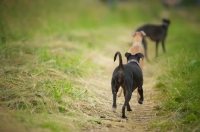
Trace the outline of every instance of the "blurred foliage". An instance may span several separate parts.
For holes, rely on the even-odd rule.
[[[79,119],[83,116],[82,109],[91,110],[96,103],[92,97],[83,86],[88,85],[78,81],[81,77],[93,76],[94,73],[99,74],[101,67],[96,65],[92,60],[95,56],[92,51],[98,49],[103,53],[104,49],[107,53],[114,47],[117,40],[112,39],[119,36],[115,36],[114,32],[125,33],[120,29],[116,30],[116,27],[125,27],[131,30],[135,30],[139,26],[146,23],[161,23],[161,19],[164,17],[170,18],[172,23],[169,28],[168,36],[166,41],[167,55],[162,55],[151,64],[153,65],[157,62],[161,65],[159,68],[163,69],[163,74],[157,78],[157,82],[156,87],[162,92],[162,105],[155,107],[162,121],[154,123],[154,129],[162,128],[162,131],[175,130],[193,130],[199,123],[200,116],[199,105],[200,99],[199,82],[200,78],[199,61],[200,56],[199,41],[199,25],[200,21],[199,6],[192,1],[182,1],[185,6],[164,8],[159,0],[146,1],[148,0],[137,0],[115,1],[112,3],[103,3],[99,0],[75,0],[71,1],[63,0],[0,0],[0,70],[0,87],[1,107],[24,112],[16,117],[20,122],[29,124],[37,127],[48,128],[53,131],[67,130],[75,126],[80,126],[88,123],[87,119],[79,121],[75,120],[70,121],[71,116]],[[81,109],[74,103],[76,100],[87,104]],[[111,48],[103,49],[109,43]],[[37,118],[45,117],[40,122]],[[68,119],[63,119],[66,115]],[[36,115],[41,113],[44,115]],[[44,114],[48,115],[46,118]],[[99,29],[101,33],[98,33]]]

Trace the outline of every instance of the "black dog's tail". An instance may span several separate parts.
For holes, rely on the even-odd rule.
[[[119,56],[119,70],[123,71],[121,70],[123,70],[122,57],[120,52],[118,50],[115,54],[114,59],[114,63],[118,54]]]
[[[114,59],[115,62],[117,55],[119,55],[119,67],[118,74],[116,80],[119,84],[122,84],[124,82],[123,75],[123,70],[122,57],[120,52],[118,50],[115,54]],[[120,97],[122,93],[123,88],[122,90],[121,86],[118,91],[117,96]]]

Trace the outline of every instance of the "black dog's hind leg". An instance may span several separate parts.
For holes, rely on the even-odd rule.
[[[127,105],[127,111],[132,111],[132,109],[130,107],[129,101]],[[124,97],[126,97],[126,91],[125,90],[123,90],[124,91]],[[130,99],[132,99],[130,98]],[[124,88],[123,88],[124,89]]]
[[[112,107],[115,108],[117,107],[116,102],[117,92],[119,88],[119,87],[116,83],[114,79],[113,78],[111,82],[111,86],[113,97],[113,103]]]
[[[132,108],[131,110],[130,105],[128,101],[127,107],[127,111],[132,111]]]
[[[140,96],[140,99],[138,101],[139,104],[142,104],[144,99],[143,94],[143,88],[141,86],[139,89],[138,87],[138,92]]]
[[[125,91],[128,89],[125,89],[124,92],[125,98],[125,102],[122,108],[122,118],[127,118],[125,115],[125,108],[127,105],[127,110],[131,111],[129,110],[131,110],[129,103],[129,102],[131,98],[132,93],[129,89],[129,91]]]
[[[158,47],[159,41],[156,41],[156,58],[158,55]]]
[[[165,44],[165,40],[163,38],[162,43],[162,48],[164,53],[166,53]]]

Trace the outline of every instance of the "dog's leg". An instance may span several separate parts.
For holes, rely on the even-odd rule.
[[[140,97],[138,90],[138,87],[137,89],[137,97],[138,101]]]
[[[112,106],[114,113],[117,107],[116,103],[117,91],[114,90],[113,93],[113,104]],[[113,88],[116,89],[116,88],[117,87]]]
[[[163,38],[162,43],[163,52],[166,53],[165,47],[165,43]]]
[[[125,115],[125,111],[126,105],[128,108],[128,104],[130,109],[129,100],[130,102],[132,92],[131,91],[129,86],[129,89],[124,89],[125,98],[125,102],[122,108],[122,118],[127,118]]]
[[[120,97],[122,93],[123,89],[120,87],[117,93],[117,96]]]
[[[156,41],[156,58],[158,55],[158,47],[159,41]]]
[[[129,102],[128,101],[127,107],[127,111],[132,111],[131,107],[130,106]],[[124,87],[123,85],[124,88],[120,88],[123,90],[122,91],[124,91],[124,96],[126,101],[126,90],[124,90],[122,89],[125,89],[125,85]],[[131,95],[130,98],[131,100]]]
[[[132,92],[130,91],[128,91],[128,93],[130,92],[131,94],[129,98],[130,98],[127,104],[127,111],[132,111],[131,107],[130,106],[129,101],[131,100]],[[124,95],[125,97],[126,99],[126,95]],[[128,96],[129,96],[130,95],[128,95]]]
[[[113,106],[111,107],[116,108],[117,107],[116,102],[116,92],[114,92],[113,95]]]
[[[126,102],[126,98],[127,90],[128,89],[124,88],[124,91],[123,91],[125,99],[125,102],[122,108],[122,118],[128,118],[125,116],[125,112]]]
[[[143,90],[142,86],[140,87],[138,87],[138,92],[140,95],[140,99],[138,101],[139,104],[142,104],[144,99],[143,94]]]
[[[148,62],[149,62],[149,60],[147,54],[147,43],[144,37],[142,40],[142,43],[144,47],[145,56]]]
[[[113,107],[113,112],[115,112],[117,106],[116,103],[117,91],[119,87],[120,86],[116,86],[118,85],[116,84],[114,79],[113,78],[111,82],[111,86],[113,97],[113,102],[112,109]]]
[[[131,110],[130,105],[128,101],[127,107],[127,111],[132,111],[132,108]]]

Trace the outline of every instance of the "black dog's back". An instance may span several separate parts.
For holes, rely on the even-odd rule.
[[[148,24],[146,25],[145,25],[137,29],[137,31],[144,31],[146,33],[146,37],[147,36],[153,41],[158,41],[164,39],[164,38],[166,35],[166,28],[165,26],[161,26],[149,24]]]
[[[133,83],[131,89],[132,89],[131,91],[135,90],[137,87],[142,86],[143,82],[143,75],[140,67],[138,67],[138,64],[134,63],[136,64],[124,64],[123,67],[123,72],[120,73],[119,70],[120,69],[119,66],[116,67],[114,71],[112,76],[114,80],[119,86],[123,87],[125,79],[127,81],[133,81]]]
[[[113,108],[116,108],[116,97],[120,86],[124,89],[125,102],[122,108],[122,118],[126,118],[125,113],[125,107],[127,107],[127,111],[131,111],[130,105],[129,102],[131,98],[133,90],[134,91],[138,86],[138,91],[140,95],[140,99],[138,101],[139,105],[143,103],[143,87],[142,89],[143,81],[143,77],[142,72],[140,68],[138,63],[140,59],[140,58],[145,57],[140,53],[135,54],[137,55],[131,55],[130,53],[126,53],[125,55],[128,61],[128,64],[122,64],[122,58],[120,52],[116,52],[115,56],[114,57],[114,62],[116,59],[117,55],[119,55],[119,66],[117,66],[113,72],[111,82],[111,87],[113,95]]]
[[[114,61],[116,60],[116,56],[119,55],[119,66],[117,66],[113,72],[113,73],[112,77],[114,78],[116,83],[121,86],[123,87],[123,84],[125,80],[133,79],[131,81],[133,80],[133,88],[132,86],[133,90],[132,91],[136,88],[142,85],[143,83],[143,76],[142,71],[138,64],[136,63],[134,63],[122,64],[122,61],[121,54],[118,52],[117,51],[114,57]],[[135,57],[134,60],[139,59]]]
[[[156,42],[156,58],[158,55],[158,44],[161,40],[162,44],[163,52],[167,51],[165,49],[165,39],[167,35],[168,26],[170,25],[170,20],[166,19],[161,20],[163,21],[162,25],[147,24],[140,27],[135,31],[144,31],[146,33],[146,37],[149,37],[151,40]],[[144,37],[142,43],[144,45],[145,53],[145,55],[148,61],[147,52],[147,43]]]

